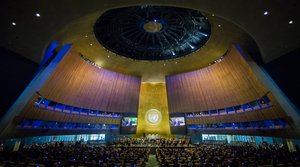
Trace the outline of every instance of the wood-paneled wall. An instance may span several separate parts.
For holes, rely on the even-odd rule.
[[[71,49],[66,55],[39,91],[40,94],[46,98],[56,102],[72,106],[89,109],[116,112],[120,112],[137,113],[138,108],[140,85],[141,81],[140,78],[125,75],[100,68],[94,66],[82,59],[74,49]]]
[[[186,73],[168,76],[166,78],[168,101],[170,113],[205,111],[239,105],[258,99],[268,92],[268,91],[255,75],[245,60],[236,48],[232,47],[222,61],[202,69]]]

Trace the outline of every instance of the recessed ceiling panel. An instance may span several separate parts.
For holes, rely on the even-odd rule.
[[[112,9],[107,11],[99,17],[94,27],[94,32],[97,39],[101,44],[109,50],[119,55],[129,58],[139,60],[147,60],[152,61],[173,59],[187,55],[199,49],[206,43],[210,36],[211,30],[210,25],[207,18],[200,13],[199,11],[190,9],[174,7],[158,6],[145,5],[141,6],[137,6]]]

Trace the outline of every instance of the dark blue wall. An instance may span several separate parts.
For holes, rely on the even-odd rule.
[[[39,65],[13,52],[9,50],[2,47],[0,47],[0,78],[1,76],[0,83],[0,119],[4,114],[18,97],[27,86],[34,77],[37,72]]]
[[[296,106],[299,110],[300,108],[300,48],[297,49],[279,58],[264,65],[263,66],[265,69],[269,74],[282,90]]]

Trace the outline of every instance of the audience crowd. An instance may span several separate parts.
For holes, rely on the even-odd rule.
[[[234,146],[226,144],[216,145],[201,144],[197,145],[193,148],[158,148],[156,151],[156,156],[161,166],[165,166],[182,167],[184,166],[189,167],[193,166],[196,167],[206,167],[231,166],[235,167],[244,166],[254,166],[252,167],[261,166],[300,166],[300,153],[298,150],[295,152],[289,152],[287,148],[282,145],[272,145],[265,143],[257,146],[254,144],[245,143],[239,146]]]
[[[66,144],[62,142],[53,142],[50,143],[26,145],[18,151],[11,152],[9,151],[1,152],[0,159],[0,166],[86,166],[113,167],[117,166],[119,167],[124,166],[129,167],[134,166],[138,167],[145,166],[145,164],[148,160],[149,152],[148,148],[117,147],[110,145],[93,145],[81,144],[81,142],[71,143]]]
[[[147,137],[137,138],[132,138],[124,137],[122,138],[118,138],[113,141],[114,146],[115,145],[131,146],[143,146],[166,147],[188,147],[190,144],[190,138],[180,138],[176,139],[168,138],[157,138],[155,139]]]
[[[146,166],[151,149],[154,149],[154,153],[158,162],[161,167],[197,167],[240,166],[300,166],[300,153],[298,149],[294,152],[289,152],[287,148],[282,145],[274,144],[273,145],[265,143],[258,145],[246,143],[236,146],[222,143],[218,144],[203,144],[205,143],[191,145],[189,138],[170,139],[166,138],[152,139],[146,137],[140,138],[132,138],[122,137],[115,140],[111,143],[99,145],[95,144],[84,144],[80,141],[70,143],[58,142],[54,142],[38,144],[25,145],[17,151],[11,151],[1,148],[0,153],[0,166],[83,166],[131,167]]]

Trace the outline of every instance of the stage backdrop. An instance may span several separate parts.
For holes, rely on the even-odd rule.
[[[170,137],[171,135],[170,130],[169,117],[167,101],[166,87],[166,83],[143,83],[142,82],[141,87],[139,102],[138,118],[137,129],[137,137],[142,136],[146,134],[158,134],[161,136]]]

